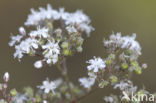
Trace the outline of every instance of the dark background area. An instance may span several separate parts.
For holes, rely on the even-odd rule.
[[[141,87],[145,85],[147,89],[152,92],[156,92],[156,70],[155,66],[156,52],[156,1],[154,0],[0,0],[0,78],[2,78],[4,72],[8,71],[10,73],[11,79],[9,83],[10,88],[18,88],[18,90],[21,90],[23,86],[30,86],[34,87],[37,85],[41,84],[41,81],[48,77],[53,80],[61,76],[60,75],[57,70],[53,67],[48,67],[38,70],[33,67],[33,63],[37,58],[28,57],[24,57],[21,62],[19,62],[13,58],[14,48],[10,48],[8,45],[10,38],[10,33],[17,34],[18,32],[18,28],[23,25],[26,20],[27,16],[30,12],[30,8],[34,8],[36,9],[40,6],[45,7],[47,3],[51,4],[56,10],[60,7],[65,7],[66,10],[72,12],[77,9],[81,9],[90,17],[92,21],[92,25],[97,29],[92,33],[90,38],[86,38],[83,46],[85,50],[81,53],[69,58],[67,62],[68,62],[69,72],[70,77],[73,82],[78,85],[78,78],[86,75],[86,61],[94,56],[98,56],[105,57],[106,53],[103,46],[103,37],[108,38],[112,31],[117,32],[121,32],[125,35],[135,33],[137,34],[137,39],[140,43],[142,47],[142,55],[140,58],[140,62],[146,62],[148,65],[148,69],[144,71],[142,75],[133,77],[134,83]],[[83,103],[101,103],[103,102],[102,98],[104,95],[108,95],[113,92],[110,88],[107,88],[94,94],[85,99]]]

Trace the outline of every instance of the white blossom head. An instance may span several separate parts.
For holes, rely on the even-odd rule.
[[[85,88],[90,89],[91,87],[92,86],[93,86],[95,82],[95,78],[92,78],[88,77],[90,78],[84,77],[83,78],[79,78],[80,85],[84,87]]]
[[[46,94],[50,92],[51,90],[54,95],[55,93],[55,91],[54,91],[57,87],[55,83],[53,81],[49,81],[48,77],[47,80],[43,81],[42,85],[40,86],[36,86],[39,88],[45,91],[43,92],[46,93]]]
[[[118,89],[123,90],[125,90],[123,89],[128,88],[129,84],[126,82],[122,81],[119,83],[114,85],[114,89],[120,88]]]
[[[141,47],[138,41],[135,40],[136,36],[136,34],[131,35],[133,36],[125,36],[123,37],[123,41],[124,41],[121,47],[123,48],[127,48],[131,50],[138,55],[141,55]]]
[[[18,94],[12,98],[13,102],[18,103],[23,103],[29,99],[24,95],[22,94]]]
[[[48,31],[48,28],[43,28],[37,27],[37,30],[32,31],[29,33],[30,37],[37,37],[42,38],[40,37],[47,38],[51,36],[48,34],[49,29]]]
[[[134,40],[136,39],[136,34],[134,33],[133,32],[132,36],[121,36],[121,33],[117,33],[115,34],[113,33],[110,37],[110,39],[108,40],[104,40],[104,46],[111,50],[113,50],[113,51],[120,48],[123,49],[131,50],[133,52],[134,56],[142,55],[141,54],[141,47],[138,41]]]
[[[44,50],[43,54],[45,59],[46,59],[46,63],[49,64],[54,64],[58,61],[58,57],[60,53],[60,48],[57,41],[56,43],[55,40],[50,41],[50,40],[46,43],[48,44],[42,45],[42,49]]]
[[[89,61],[86,62],[91,65],[87,66],[87,68],[90,72],[92,69],[94,73],[95,71],[95,73],[99,71],[100,70],[104,69],[106,66],[105,61],[99,57],[98,58],[94,56],[94,58],[89,60]]]
[[[80,10],[75,11],[77,12],[71,13],[67,12],[63,9],[65,8],[61,8],[58,10],[53,9],[48,3],[46,10],[45,8],[41,8],[40,6],[39,11],[37,11],[33,9],[31,9],[31,13],[28,17],[26,22],[25,23],[26,26],[36,26],[40,25],[40,26],[44,24],[44,20],[58,21],[59,20],[64,21],[65,26],[68,26],[73,25],[77,29],[82,32],[84,32],[89,36],[92,30],[93,31],[94,29],[91,25],[90,27],[90,22],[91,22],[90,18]]]

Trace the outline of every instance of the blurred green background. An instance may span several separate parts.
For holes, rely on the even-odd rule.
[[[85,61],[93,57],[94,56],[98,56],[105,57],[106,53],[103,46],[103,41],[102,43],[104,37],[108,38],[112,31],[117,32],[122,32],[122,34],[128,34],[137,33],[137,39],[140,43],[143,49],[142,56],[139,61],[148,63],[148,69],[143,71],[145,72],[142,75],[133,77],[134,82],[141,87],[145,85],[148,90],[152,92],[156,91],[156,70],[155,66],[156,56],[156,45],[155,47],[156,41],[156,0],[0,0],[0,78],[2,78],[4,72],[7,71],[10,73],[11,77],[10,84],[10,89],[15,87],[21,90],[23,86],[27,86],[29,85],[33,87],[37,85],[41,84],[41,81],[48,77],[53,80],[59,77],[60,75],[54,67],[48,67],[38,70],[33,67],[33,63],[38,58],[24,57],[21,62],[16,61],[18,60],[13,59],[14,48],[10,48],[8,45],[10,33],[17,34],[18,32],[18,28],[23,25],[26,20],[27,16],[30,12],[30,8],[37,8],[41,6],[45,7],[47,3],[52,4],[53,8],[65,7],[65,9],[72,12],[77,9],[81,9],[90,17],[92,21],[92,25],[95,27],[96,31],[92,32],[91,37],[86,39],[84,45],[84,51],[81,53],[69,58],[68,63],[70,79],[76,84],[78,84],[77,79],[82,76],[86,76],[86,65]],[[112,90],[108,86],[108,88],[91,95],[82,102],[84,103],[103,103],[102,97],[109,94]]]

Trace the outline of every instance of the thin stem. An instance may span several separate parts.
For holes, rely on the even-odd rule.
[[[2,91],[3,100],[4,98],[6,101],[6,90],[5,87]]]
[[[71,99],[73,99],[72,88],[71,88],[68,76],[68,71],[66,63],[66,59],[64,59],[63,63],[63,67],[65,74],[65,78],[67,85],[68,86],[71,97]]]
[[[61,64],[58,64],[57,66],[58,70],[62,73],[63,78],[64,78],[66,83],[68,87],[69,92],[71,96],[71,102],[73,99],[72,88],[71,88],[68,75],[68,71],[66,63],[66,59],[64,58],[62,63],[62,67]]]
[[[6,90],[7,92],[7,85],[8,87],[6,80],[3,84],[2,92],[2,96],[4,100],[5,100],[9,103],[7,96]]]

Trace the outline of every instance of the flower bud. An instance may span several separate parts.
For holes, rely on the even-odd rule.
[[[109,84],[109,82],[102,79],[99,84],[99,87],[102,88],[103,88]]]
[[[6,83],[3,83],[2,88],[6,89],[8,87]]]
[[[80,46],[76,48],[78,52],[82,52],[83,50],[84,49]]]
[[[67,49],[65,49],[64,48],[63,53],[65,56],[69,56],[73,54],[72,53],[71,50]]]
[[[143,65],[142,63],[142,68],[145,69],[148,67],[146,63],[144,63]]]
[[[3,77],[4,81],[7,82],[9,81],[9,74],[10,73],[6,72]]]
[[[42,68],[43,64],[41,60],[38,60],[40,61],[37,61],[34,63],[34,67],[38,69],[41,68]]]
[[[135,71],[137,75],[138,73],[138,75],[142,73],[142,72],[141,68],[136,68]]]
[[[66,49],[67,48],[69,47],[69,43],[67,42],[63,42],[61,45],[61,47]]]
[[[43,103],[47,103],[47,101],[45,100],[43,100]]]
[[[16,89],[12,89],[10,92],[11,96],[16,96],[17,94],[17,93]]]
[[[26,35],[26,31],[25,31],[24,27],[20,27],[19,29],[19,33],[23,35]]]
[[[115,83],[118,82],[118,78],[117,77],[113,75],[113,76],[110,77],[110,79],[111,83]]]
[[[62,30],[60,29],[56,29],[55,32],[57,37],[61,37],[62,35]]]
[[[122,69],[126,70],[127,68],[128,70],[128,64],[126,63],[122,63],[121,65]]]

